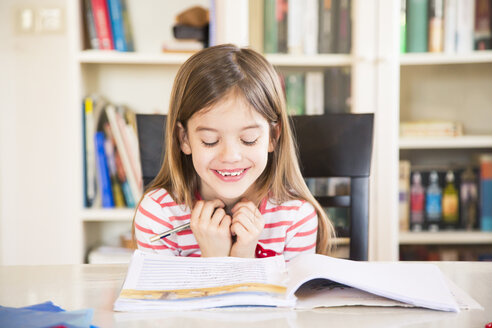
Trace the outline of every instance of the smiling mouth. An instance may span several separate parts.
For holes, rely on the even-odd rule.
[[[232,171],[227,171],[215,170],[217,173],[224,177],[235,177],[241,175],[247,169],[240,169],[242,170]]]

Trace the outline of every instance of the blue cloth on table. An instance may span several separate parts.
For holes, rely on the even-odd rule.
[[[93,314],[93,309],[87,309],[71,311],[66,311],[50,301],[25,307],[17,308],[0,306],[0,322],[2,328],[15,328],[19,327],[28,328],[40,328],[58,326],[63,326],[69,328],[81,328],[96,327],[91,325]]]

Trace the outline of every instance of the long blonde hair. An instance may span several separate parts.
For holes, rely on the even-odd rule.
[[[242,95],[256,111],[262,115],[270,124],[270,135],[275,145],[274,151],[270,153],[267,166],[256,182],[257,198],[261,200],[267,196],[279,203],[294,199],[301,199],[309,202],[316,208],[318,219],[317,253],[326,254],[331,250],[333,237],[335,236],[334,229],[324,210],[310,192],[304,180],[299,167],[296,147],[286,109],[285,98],[278,74],[273,67],[263,56],[251,49],[237,47],[230,44],[224,44],[205,49],[193,55],[180,67],[174,82],[167,120],[165,140],[165,154],[163,164],[159,172],[148,187],[147,191],[163,188],[167,190],[176,202],[192,208],[195,201],[195,192],[199,187],[199,178],[193,166],[191,155],[186,155],[181,151],[178,130],[179,121],[186,129],[188,120],[196,113],[215,104],[230,92],[234,91]],[[279,134],[275,133],[275,125],[280,127]]]

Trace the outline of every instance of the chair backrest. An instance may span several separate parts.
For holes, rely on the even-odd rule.
[[[368,260],[369,189],[369,179],[372,150],[373,122],[373,114],[326,114],[321,116],[296,116],[292,117],[293,128],[298,145],[301,169],[304,177],[312,177],[316,178],[323,177],[346,177],[350,179],[350,195],[338,196],[320,196],[316,197],[323,207],[340,207],[349,208],[350,220],[350,260]]]
[[[350,178],[350,196],[316,197],[322,206],[331,207],[346,207],[350,209],[350,259],[357,260],[367,260],[368,254],[368,215],[369,193],[369,178],[372,147],[373,114],[328,114],[321,116],[296,116],[292,117],[293,128],[298,145],[301,169],[305,177],[345,177]],[[165,149],[164,142],[166,115],[158,115],[137,114],[137,125],[141,163],[144,185],[148,185],[159,172],[162,162]]]

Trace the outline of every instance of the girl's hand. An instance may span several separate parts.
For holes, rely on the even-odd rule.
[[[202,257],[219,257],[228,256],[231,250],[232,240],[230,229],[231,223],[231,217],[225,213],[224,207],[225,205],[221,200],[217,199],[212,201],[203,201],[201,200],[196,203],[191,213],[190,226],[193,233],[200,247]]]
[[[233,216],[232,218],[231,233],[237,236],[236,242],[232,246],[230,256],[249,258],[255,258],[255,251],[261,231],[263,230],[265,223],[261,214],[257,207],[250,201],[244,199],[234,206],[231,211]]]

